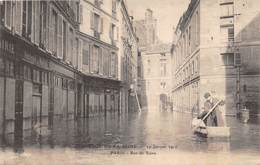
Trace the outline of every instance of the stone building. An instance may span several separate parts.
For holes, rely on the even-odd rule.
[[[150,110],[157,111],[162,110],[166,110],[169,102],[169,98],[171,89],[172,89],[171,84],[171,54],[170,52],[171,48],[171,44],[162,44],[158,45],[154,45],[146,48],[141,51],[141,55],[139,57],[139,66],[138,71],[139,81],[140,95],[139,95],[142,107],[146,107]]]
[[[121,88],[122,86],[121,93],[121,104],[122,110],[124,110],[127,112],[137,111],[138,109],[138,105],[136,98],[136,93],[138,92],[137,85],[137,68],[138,46],[138,41],[137,37],[133,28],[133,16],[130,16],[128,11],[127,8],[127,4],[126,2],[122,0],[120,4],[119,3],[119,8],[120,10],[118,15],[119,21],[119,44],[120,42],[119,49],[119,60],[118,60],[120,64],[118,71],[119,79],[122,83]]]
[[[82,0],[80,3],[80,9],[82,12],[82,21],[79,27],[78,38],[80,50],[78,59],[82,62],[79,70],[84,74],[78,80],[80,93],[78,94],[79,100],[78,104],[79,104],[78,114],[81,116],[102,116],[107,115],[107,112],[118,113],[120,108],[120,83],[118,79],[118,29],[118,22],[117,18],[118,16],[117,1],[113,0],[104,1],[100,0],[90,0],[86,1]]]
[[[138,35],[139,41],[139,45],[140,47],[144,47],[156,44],[158,42],[157,29],[157,19],[153,17],[153,12],[151,9],[147,9],[145,13],[145,19],[141,20],[135,20],[134,23],[134,27],[137,37]]]
[[[188,9],[180,19],[175,32],[177,39],[173,44],[173,86],[172,95],[175,108],[182,111],[189,111],[193,110],[198,111],[203,105],[204,100],[203,96],[205,92],[211,92],[213,96],[217,97],[226,101],[225,107],[227,115],[236,115],[239,109],[246,107],[250,109],[251,113],[259,113],[259,61],[259,34],[259,18],[259,2],[255,0],[247,0],[243,1],[239,0],[214,0],[210,1],[202,0],[191,0]]]
[[[122,106],[121,99],[126,84],[128,89],[130,84],[136,76],[137,40],[131,28],[131,19],[126,15],[123,20],[126,20],[128,30],[123,33],[131,44],[125,46],[131,47],[125,51],[119,42],[123,42],[119,35],[121,34],[120,30],[123,23],[118,21],[123,17],[122,13],[127,14],[123,2],[115,0],[80,0],[75,1],[0,1],[0,115],[0,134],[11,143],[30,135],[35,126],[53,131],[57,131],[61,128],[71,131],[64,122],[71,121],[81,118],[98,117],[105,117],[126,112],[126,107]],[[123,79],[123,76],[128,76],[131,75],[128,79]],[[127,60],[120,58],[129,56]],[[128,54],[123,54],[123,52],[131,52]],[[56,132],[57,136],[63,137]],[[128,63],[120,64],[126,61]],[[127,69],[127,72],[121,72]]]
[[[134,28],[137,36],[139,40],[138,71],[137,70],[138,76],[138,96],[140,101],[143,108],[155,109],[165,109],[168,104],[169,99],[168,99],[171,88],[171,57],[170,52],[171,48],[169,44],[165,44],[160,42],[157,34],[157,20],[153,16],[153,12],[151,9],[147,9],[145,13],[145,20],[140,20],[134,21]]]
[[[67,119],[72,119],[75,113],[77,88],[75,81],[80,72],[76,69],[81,61],[77,61],[76,54],[78,46],[76,40],[76,32],[80,22],[78,14],[78,1],[70,1],[70,3],[66,1],[2,1],[0,4],[1,19],[0,26],[0,67],[0,92],[0,111],[1,135],[7,135],[9,140],[22,138],[27,135],[34,126],[39,124],[43,127],[53,128],[57,118],[61,117]]]

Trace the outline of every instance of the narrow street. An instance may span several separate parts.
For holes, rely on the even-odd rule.
[[[187,152],[247,152],[249,153],[260,152],[260,134],[259,119],[253,119],[247,124],[241,123],[236,117],[228,117],[228,124],[231,128],[231,138],[227,139],[211,139],[201,138],[193,134],[191,131],[190,123],[192,118],[191,114],[187,114],[175,112],[157,112],[159,113],[146,112],[138,113],[130,114],[127,116],[119,116],[111,114],[107,116],[107,118],[94,117],[86,120],[82,119],[77,121],[71,120],[67,122],[61,119],[56,121],[56,126],[50,133],[44,133],[44,130],[38,134],[33,131],[25,137],[24,136],[23,142],[17,143],[16,141],[15,144],[22,144],[22,150],[25,151],[29,148],[41,149],[42,148],[48,148],[52,149],[57,148],[61,148],[90,149],[110,149],[116,146],[120,149],[130,149],[128,148],[144,149],[150,146],[154,149],[165,149],[165,147],[171,147],[175,150]],[[2,148],[6,148],[14,147],[16,150],[17,145],[14,146],[6,144],[2,144]]]

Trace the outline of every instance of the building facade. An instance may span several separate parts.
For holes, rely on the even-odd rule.
[[[137,68],[138,46],[138,40],[133,28],[133,17],[129,15],[127,8],[127,5],[125,1],[121,1],[119,5],[120,5],[119,18],[119,53],[120,54],[119,58],[120,64],[118,72],[119,78],[122,82],[121,97],[121,104],[122,110],[126,110],[124,111],[129,112],[137,111],[138,109],[138,103],[136,99],[136,94],[138,93],[137,84]]]
[[[141,51],[141,55],[139,57],[140,62],[138,68],[139,85],[140,91],[143,91],[139,95],[142,107],[146,107],[150,110],[156,111],[163,110],[167,110],[169,103],[169,99],[171,88],[172,90],[171,83],[171,55],[170,51],[171,47],[170,44],[161,44],[159,45],[155,45],[148,47]]]
[[[91,0],[87,1],[83,0],[80,3],[80,8],[82,21],[79,27],[78,36],[79,48],[80,46],[79,58],[82,62],[79,69],[84,75],[79,87],[84,94],[79,94],[80,100],[84,100],[80,104],[81,109],[78,109],[80,116],[103,116],[109,114],[106,112],[119,113],[120,105],[120,83],[118,79],[118,38],[117,34],[118,26],[116,1],[112,0],[107,1],[95,0]],[[85,111],[89,114],[83,112]]]
[[[123,17],[122,13],[127,14],[126,8],[122,2],[115,0],[104,1],[100,0],[81,0],[79,1],[0,1],[0,8],[0,105],[0,133],[4,138],[14,142],[27,136],[36,127],[45,128],[49,130],[54,130],[67,125],[61,121],[73,121],[80,118],[99,117],[104,117],[127,112],[126,107],[121,103],[122,89],[129,89],[130,83],[134,82],[137,72],[135,61],[137,57],[137,40],[131,28],[131,22],[128,16]],[[131,44],[129,45],[118,43],[123,41],[120,37],[120,27],[123,23],[118,20],[125,20],[123,29],[125,33],[123,33]],[[129,77],[127,80],[122,77]],[[127,46],[131,48],[126,50]],[[125,61],[124,65],[120,64]],[[124,30],[127,26],[128,30]]]
[[[134,27],[136,34],[138,37],[139,41],[139,45],[140,47],[144,47],[156,44],[158,43],[157,28],[157,19],[153,17],[153,12],[151,9],[147,9],[145,13],[145,19],[139,20],[135,20],[134,23]]]
[[[77,87],[75,85],[76,78],[79,73],[76,69],[80,63],[75,56],[77,45],[75,41],[77,31],[79,24],[77,13],[78,3],[75,1],[69,3],[64,1],[2,1],[0,6],[1,10],[1,29],[0,33],[1,45],[1,54],[0,58],[1,66],[0,86],[1,92],[0,96],[1,108],[0,107],[1,115],[1,134],[11,136],[9,139],[22,138],[24,134],[34,126],[40,123],[42,127],[53,128],[56,117],[62,117],[68,119],[72,119],[75,113]]]
[[[170,52],[171,48],[169,44],[165,44],[160,42],[157,34],[157,19],[153,17],[153,12],[151,9],[147,9],[145,13],[145,19],[141,20],[134,21],[134,29],[139,40],[138,69],[138,96],[140,103],[143,108],[165,110],[169,104],[169,96],[171,88],[171,57]]]
[[[258,113],[259,95],[259,65],[258,67],[259,57],[258,53],[259,45],[256,43],[259,41],[257,32],[259,23],[257,19],[259,12],[258,8],[259,2],[257,1],[224,0],[218,1],[192,0],[189,5],[188,9],[180,19],[175,32],[176,40],[173,44],[172,54],[173,60],[173,87],[172,94],[174,106],[177,110],[198,112],[203,106],[204,99],[203,96],[205,92],[211,92],[213,96],[224,99],[226,103],[224,107],[227,115],[236,115],[239,109],[246,107],[250,109],[251,113]],[[252,35],[254,32],[255,36]]]

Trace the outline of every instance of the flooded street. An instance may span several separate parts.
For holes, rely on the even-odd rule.
[[[116,114],[110,114],[105,118],[95,117],[87,119],[81,119],[77,121],[72,120],[66,121],[61,118],[55,120],[54,128],[50,131],[46,129],[39,130],[38,132],[34,130],[28,132],[24,132],[24,137],[22,141],[14,143],[15,145],[2,142],[2,149],[10,148],[14,148],[15,151],[25,151],[29,148],[42,149],[51,148],[49,149],[62,148],[89,149],[145,149],[149,148],[154,149],[164,149],[171,148],[171,150],[194,152],[241,152],[254,153],[260,151],[260,128],[257,119],[251,119],[248,124],[241,123],[236,117],[228,117],[228,124],[231,128],[231,138],[215,139],[217,138],[202,138],[193,134],[191,130],[190,123],[192,118],[191,114],[180,113],[176,112],[142,112],[132,114],[119,116]]]
[[[62,118],[56,119],[53,130],[46,133],[45,130],[41,130],[42,135],[37,134],[37,132],[32,131],[20,142],[15,142],[15,145],[2,143],[2,154],[0,154],[1,164],[15,164],[22,162],[29,164],[33,164],[37,161],[45,163],[49,161],[55,164],[105,164],[126,164],[130,161],[134,163],[151,164],[172,164],[173,161],[176,164],[196,164],[194,161],[204,162],[201,164],[219,164],[219,162],[213,160],[222,160],[220,164],[251,164],[256,165],[260,163],[258,156],[260,149],[260,132],[259,121],[255,119],[246,124],[241,123],[236,117],[228,117],[228,123],[231,128],[231,138],[218,139],[214,138],[201,138],[193,134],[191,130],[190,123],[192,118],[191,114],[175,112],[142,112],[132,114],[119,116],[115,114],[110,114],[105,118],[99,118],[81,119],[77,121],[72,120],[65,122]]]

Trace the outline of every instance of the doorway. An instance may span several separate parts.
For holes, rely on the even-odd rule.
[[[33,101],[32,116],[32,126],[34,126],[38,124],[38,126],[41,122],[41,97],[39,96],[33,96]]]

